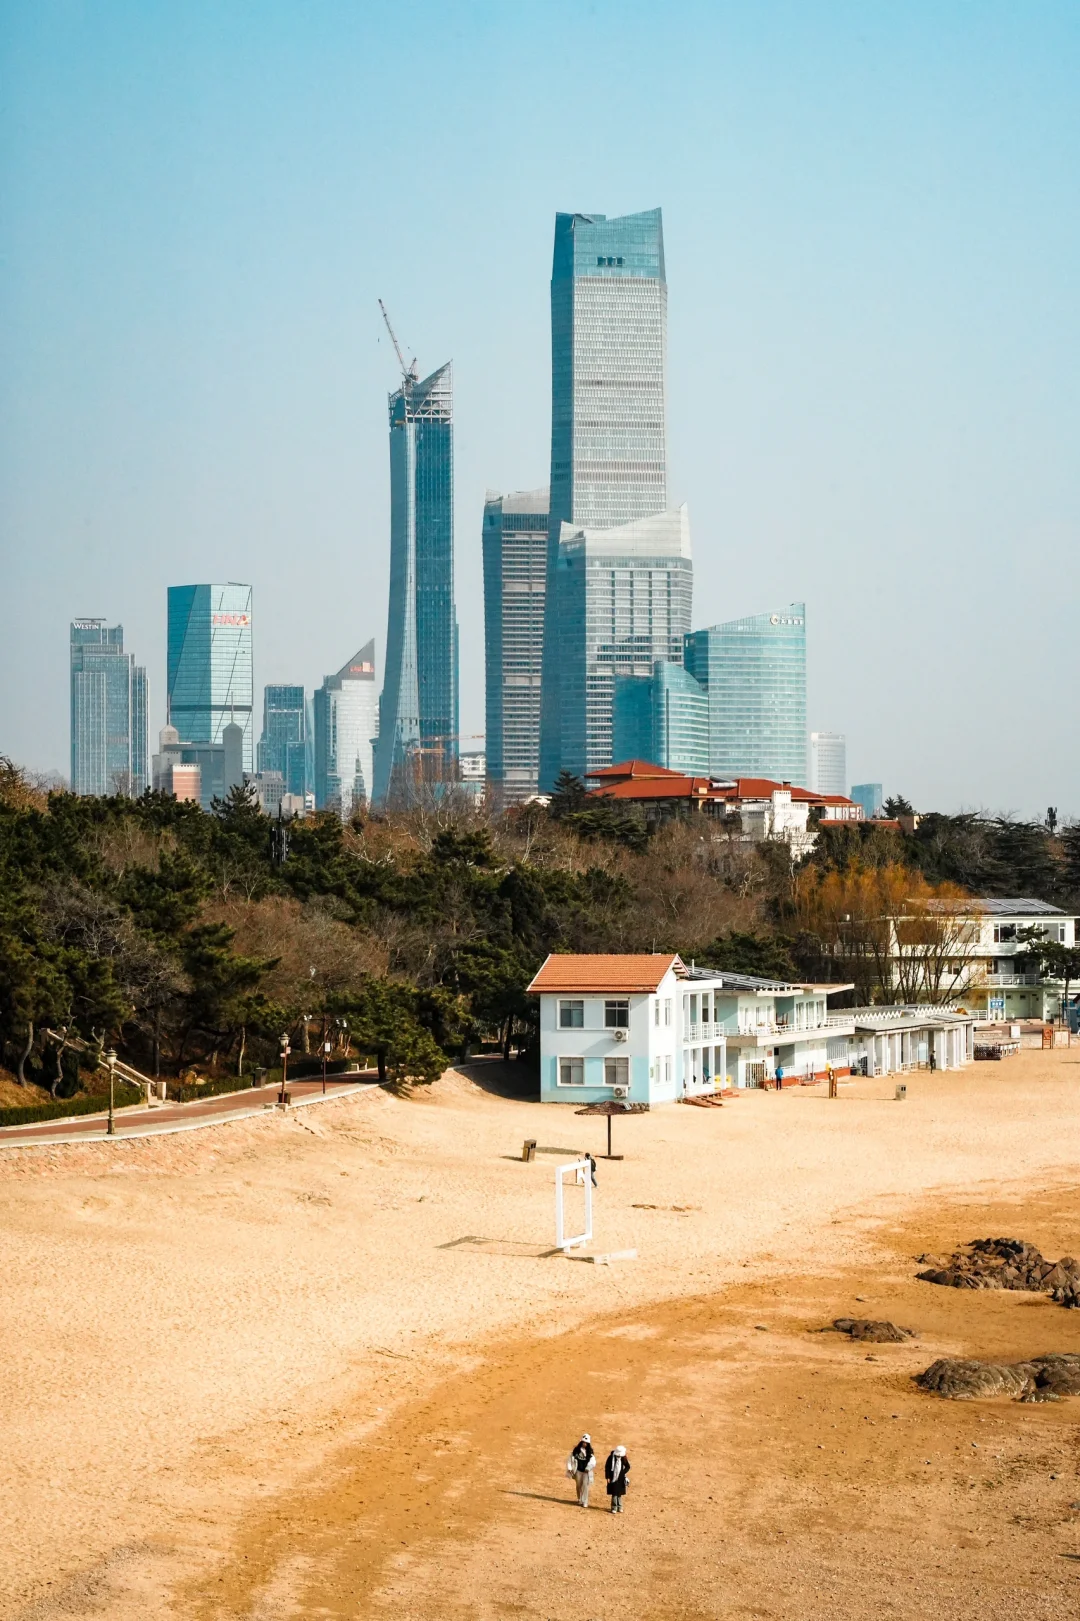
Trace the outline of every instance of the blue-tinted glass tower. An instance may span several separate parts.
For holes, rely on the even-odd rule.
[[[421,382],[411,370],[389,400],[391,488],[391,564],[385,678],[380,700],[373,797],[376,803],[408,799],[416,782],[452,779],[458,747],[458,647],[453,585],[453,410],[451,366],[449,362]]]
[[[177,729],[183,742],[220,744],[224,728],[233,720],[243,732],[243,768],[248,772],[253,771],[252,591],[250,585],[233,583],[169,587],[168,595],[167,702],[169,723]]]
[[[582,213],[556,215],[551,292],[552,354],[552,422],[548,572],[542,692],[540,786],[549,791],[561,767],[572,768],[564,741],[564,708],[560,696],[562,667],[558,627],[563,614],[557,587],[563,524],[592,531],[624,525],[661,513],[666,505],[666,325],[667,295],[661,213],[658,209],[618,218]]]
[[[264,688],[264,707],[263,730],[257,753],[259,771],[275,771],[281,774],[285,793],[303,796],[307,789],[305,702],[303,686],[271,685]]]
[[[805,604],[794,603],[777,612],[758,614],[691,633],[686,639],[685,666],[709,694],[709,770],[722,777],[759,776],[806,786],[807,770]]]
[[[697,680],[679,663],[657,661],[651,677],[619,677],[615,681],[612,754],[615,762],[636,759],[691,775],[706,775],[709,769],[709,732],[708,695]]]
[[[123,626],[108,627],[102,619],[82,619],[70,624],[71,791],[79,795],[140,794],[147,786],[147,673],[123,649]]]
[[[486,781],[495,805],[515,804],[538,792],[541,683],[548,537],[548,493],[547,489],[503,495],[489,494],[485,503],[482,534],[485,619],[486,716]]]

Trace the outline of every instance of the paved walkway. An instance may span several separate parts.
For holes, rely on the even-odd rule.
[[[275,1084],[186,1103],[165,1103],[150,1107],[127,1107],[114,1113],[115,1137],[140,1137],[198,1128],[256,1115],[277,1101],[280,1088]],[[107,1114],[96,1114],[0,1129],[0,1147],[95,1141],[107,1136]],[[378,1084],[377,1071],[363,1071],[351,1075],[327,1077],[325,1099],[350,1095]],[[288,1083],[292,1106],[323,1101],[322,1080],[318,1077]]]

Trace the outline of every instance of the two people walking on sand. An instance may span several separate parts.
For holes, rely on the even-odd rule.
[[[573,1449],[567,1461],[567,1473],[575,1482],[578,1505],[588,1509],[590,1490],[596,1465],[596,1456],[592,1447],[590,1435],[586,1433]],[[625,1447],[620,1445],[610,1452],[604,1466],[606,1490],[611,1500],[611,1513],[622,1513],[622,1499],[627,1489],[627,1477],[630,1466]]]

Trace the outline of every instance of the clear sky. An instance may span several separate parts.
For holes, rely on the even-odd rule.
[[[925,808],[1080,812],[1077,724],[1077,561],[1080,536],[1080,7],[1072,0],[791,1],[571,0],[379,4],[372,0],[4,0],[0,7],[0,750],[35,769],[68,769],[68,620],[105,615],[150,670],[152,731],[163,721],[166,585],[230,578],[254,584],[256,680],[319,682],[373,635],[384,654],[388,563],[386,400],[397,370],[375,301],[380,294],[423,372],[452,357],[456,384],[457,591],[462,653],[462,731],[484,731],[480,519],[484,492],[547,483],[550,415],[548,282],[555,210],[664,211],[669,297],[669,497],[690,504],[697,626],[806,599],[812,728],[846,731],[851,780],[880,780]]]

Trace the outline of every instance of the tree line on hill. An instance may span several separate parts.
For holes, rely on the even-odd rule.
[[[794,865],[785,844],[745,842],[733,824],[696,817],[651,830],[636,810],[586,797],[578,780],[564,776],[550,803],[489,816],[451,797],[408,813],[341,821],[323,814],[278,827],[238,788],[210,812],[165,796],[86,798],[41,791],[9,761],[0,763],[0,1059],[16,1078],[71,1096],[108,1043],[143,1072],[176,1075],[192,1066],[209,1075],[275,1062],[282,1033],[299,1049],[328,1021],[346,1020],[352,1051],[372,1058],[389,1080],[435,1078],[449,1058],[484,1042],[526,1049],[535,1032],[535,1010],[524,989],[549,951],[678,951],[686,960],[753,974],[855,981],[857,1000],[886,1000],[909,989],[885,960],[881,919],[904,914],[939,994],[950,992],[950,928],[963,894],[1031,895],[1069,906],[1080,897],[1080,831],[974,815],[924,817],[911,835],[848,824],[823,828],[811,857]]]

